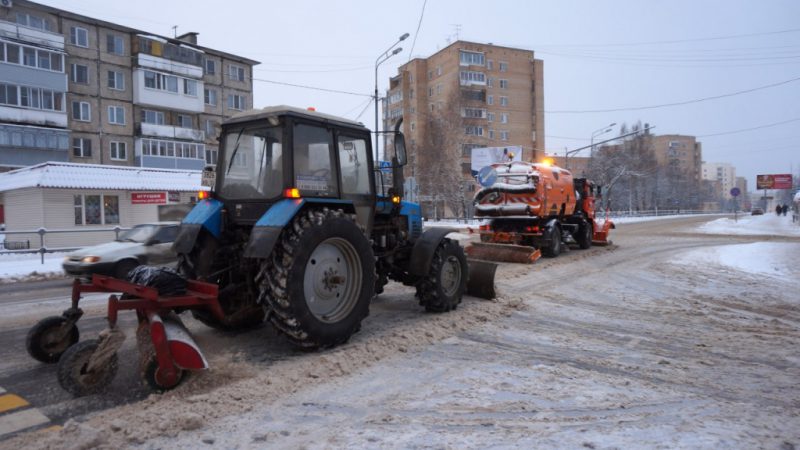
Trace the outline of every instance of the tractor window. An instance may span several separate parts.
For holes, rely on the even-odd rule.
[[[331,163],[331,155],[332,141],[330,132],[325,128],[301,124],[297,124],[294,128],[294,184],[303,194],[313,196],[337,196],[336,181],[336,174]]]
[[[342,194],[370,194],[369,177],[367,157],[367,148],[366,143],[363,138],[356,138],[345,136],[339,136],[338,145],[342,183]]]
[[[217,176],[222,178],[220,197],[230,199],[255,199],[272,198],[281,194],[283,184],[281,131],[279,127],[248,127],[240,129],[227,130],[222,140],[224,147],[224,159],[218,163]]]

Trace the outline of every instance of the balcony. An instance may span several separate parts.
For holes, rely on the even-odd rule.
[[[53,49],[64,50],[65,37],[60,34],[29,27],[6,21],[0,21],[0,37],[9,38]]]
[[[205,134],[203,130],[192,129],[166,125],[161,125],[146,123],[139,123],[139,134],[143,136],[149,136],[161,138],[187,140],[198,142],[203,142],[205,139]]]
[[[189,78],[202,79],[203,75],[203,71],[202,67],[187,64],[160,57],[142,53],[138,53],[136,62],[139,66],[152,69],[159,71],[171,73]]]
[[[66,128],[68,123],[67,113],[64,111],[56,111],[4,106],[0,105],[0,123],[13,123],[52,127]]]

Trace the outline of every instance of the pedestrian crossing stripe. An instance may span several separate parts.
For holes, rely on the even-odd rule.
[[[20,397],[14,394],[6,394],[4,395],[0,395],[0,414],[14,409],[30,405],[27,401]]]

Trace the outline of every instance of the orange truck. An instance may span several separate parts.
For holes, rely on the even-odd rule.
[[[480,179],[483,188],[476,193],[474,200],[474,215],[487,221],[478,229],[482,242],[467,249],[471,256],[482,259],[516,262],[533,262],[543,254],[552,257],[558,256],[566,245],[575,245],[584,250],[595,244],[609,244],[608,233],[615,226],[609,219],[601,223],[596,220],[595,199],[601,197],[601,187],[584,178],[574,178],[569,170],[544,163],[517,162],[495,164],[483,170]]]

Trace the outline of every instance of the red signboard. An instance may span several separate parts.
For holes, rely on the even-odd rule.
[[[167,192],[131,192],[131,204],[167,204]]]
[[[792,189],[792,178],[791,174],[769,174],[767,175],[757,175],[756,186],[757,184],[757,189]]]

